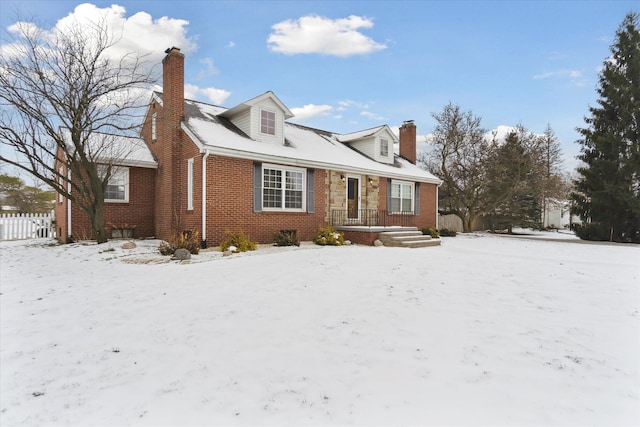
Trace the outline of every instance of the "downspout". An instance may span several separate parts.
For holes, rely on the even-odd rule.
[[[208,150],[204,155],[202,159],[202,209],[201,207],[202,215],[202,230],[201,234],[202,238],[202,242],[201,247],[206,248],[207,246],[206,237],[206,194],[207,196],[206,187],[206,181],[207,183],[206,174],[207,169],[206,167],[206,163],[209,156]]]
[[[67,202],[67,235],[65,238],[65,242],[66,240],[68,244],[69,236],[72,236],[72,226],[71,207],[71,203],[70,198],[66,198]],[[71,171],[67,169],[67,191],[69,195],[71,192]]]
[[[437,185],[436,188],[436,204],[435,202],[436,210],[436,224],[435,226],[436,230],[439,230],[439,195],[438,197],[439,187],[441,185]]]

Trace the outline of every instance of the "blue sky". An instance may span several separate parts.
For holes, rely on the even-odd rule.
[[[45,29],[52,29],[59,20],[71,14],[78,16],[109,8],[115,22],[123,23],[133,44],[160,61],[166,48],[177,45],[185,51],[187,96],[229,108],[271,89],[297,116],[291,121],[344,134],[384,124],[397,128],[406,119],[414,119],[420,135],[431,133],[435,123],[431,116],[451,101],[481,117],[483,126],[489,130],[503,126],[523,125],[530,130],[541,134],[549,123],[562,143],[566,169],[573,169],[578,151],[576,127],[583,126],[588,107],[595,104],[599,68],[610,53],[615,32],[627,12],[640,10],[639,1],[272,1],[96,1],[77,9],[81,2],[63,1],[0,1],[0,25],[5,31],[18,17],[31,19]]]

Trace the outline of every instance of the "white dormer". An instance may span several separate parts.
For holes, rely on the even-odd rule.
[[[355,149],[376,161],[381,163],[394,164],[394,154],[393,150],[394,144],[398,142],[398,138],[396,136],[386,124],[378,127],[348,134],[338,136],[338,140],[349,145]]]
[[[292,117],[292,112],[277,98],[273,92],[269,91],[261,95],[238,105],[220,114],[220,116],[227,118],[241,130],[251,138],[257,141],[284,144],[284,121]]]

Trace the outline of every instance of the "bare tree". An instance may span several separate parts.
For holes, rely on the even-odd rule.
[[[437,121],[433,134],[433,145],[430,151],[421,157],[421,162],[442,179],[443,183],[439,191],[439,206],[441,211],[457,215],[462,220],[464,232],[470,232],[477,217],[485,212],[486,175],[487,159],[490,154],[490,143],[485,139],[486,132],[481,126],[481,119],[470,112],[462,112],[460,106],[450,103],[439,113],[433,113],[432,117]]]
[[[105,191],[112,172],[112,167],[125,157],[131,148],[119,136],[134,135],[141,124],[142,107],[148,100],[148,90],[155,81],[153,70],[143,55],[132,52],[115,55],[119,36],[113,33],[104,19],[98,22],[76,22],[57,28],[52,32],[46,32],[29,23],[21,22],[13,26],[15,31],[8,43],[3,43],[0,58],[0,149],[0,160],[29,173],[69,199],[87,215],[98,243],[107,241],[103,212]],[[65,165],[64,172],[59,168],[59,164]]]

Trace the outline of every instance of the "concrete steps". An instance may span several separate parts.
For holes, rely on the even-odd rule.
[[[434,246],[439,246],[441,242],[440,239],[434,239],[429,235],[424,235],[417,228],[414,230],[408,230],[384,232],[379,233],[378,236],[379,240],[386,246],[393,247],[405,247],[414,248]]]

